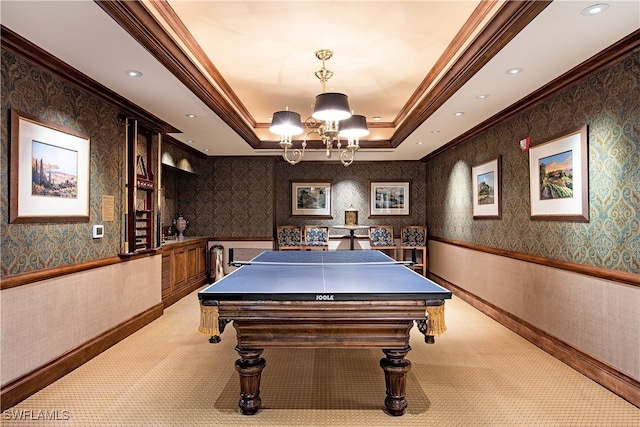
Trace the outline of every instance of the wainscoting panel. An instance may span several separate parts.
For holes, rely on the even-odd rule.
[[[429,241],[429,270],[434,274],[520,320],[528,323],[561,341],[635,380],[640,381],[640,359],[638,351],[640,344],[640,287],[616,282],[474,250],[436,241]]]
[[[99,336],[110,329],[161,303],[161,254],[129,261],[2,290],[1,299],[1,361],[1,377],[3,386]]]

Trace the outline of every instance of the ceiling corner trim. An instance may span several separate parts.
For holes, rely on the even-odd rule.
[[[181,131],[102,85],[68,64],[4,26],[0,26],[0,41],[3,50],[8,50],[61,79],[79,88],[94,97],[113,106],[126,116],[135,117],[152,129],[167,133],[180,133]]]
[[[188,29],[177,15],[169,3],[165,0],[156,0],[151,3],[160,16],[165,20],[167,24],[197,61],[216,84],[229,103],[233,105],[233,109],[240,114],[249,125],[256,128],[256,121],[206,54]]]
[[[618,61],[622,60],[626,57],[640,51],[640,30],[637,30],[596,55],[592,57],[515,103],[459,136],[425,156],[421,160],[428,161],[443,153],[464,143],[492,127],[511,118],[520,113],[534,107],[550,97],[572,86]]]
[[[95,2],[129,34],[144,47],[165,67],[188,88],[232,129],[252,147],[259,146],[259,140],[252,128],[238,114],[227,100],[213,85],[176,43],[160,24],[155,17],[140,1],[97,1]]]
[[[399,125],[397,130],[392,137],[392,144],[395,148],[410,135],[484,66],[524,28],[552,2],[547,0],[527,0],[525,1],[509,1],[504,3],[500,9],[440,80],[436,83],[431,91],[422,99],[417,107],[410,113],[405,122]]]
[[[479,27],[492,9],[498,4],[498,0],[487,0],[480,2],[469,18],[455,36],[447,47],[443,54],[438,60],[397,115],[393,122],[394,127],[399,126],[416,106],[419,101],[433,84],[438,76],[442,74],[445,68],[468,41]]]

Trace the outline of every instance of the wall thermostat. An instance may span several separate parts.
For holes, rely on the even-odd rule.
[[[102,225],[93,225],[93,238],[103,238],[104,234],[104,226]]]

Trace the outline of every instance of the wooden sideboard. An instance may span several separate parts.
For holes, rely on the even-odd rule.
[[[204,238],[185,238],[185,240],[179,241],[168,241],[162,246],[163,250],[162,259],[162,299],[165,307],[169,306],[206,283],[207,279],[207,269],[206,265],[207,243],[208,239]]]

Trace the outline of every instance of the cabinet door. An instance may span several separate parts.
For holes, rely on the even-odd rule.
[[[206,244],[198,246],[197,253],[198,266],[197,271],[198,279],[202,280],[202,279],[206,278]]]
[[[200,252],[198,247],[192,247],[187,250],[187,280],[191,281],[197,278],[198,274],[199,264],[199,256]]]
[[[173,291],[185,285],[187,281],[187,252],[184,250],[176,250],[174,253],[174,257],[173,270],[174,274],[173,287]]]

